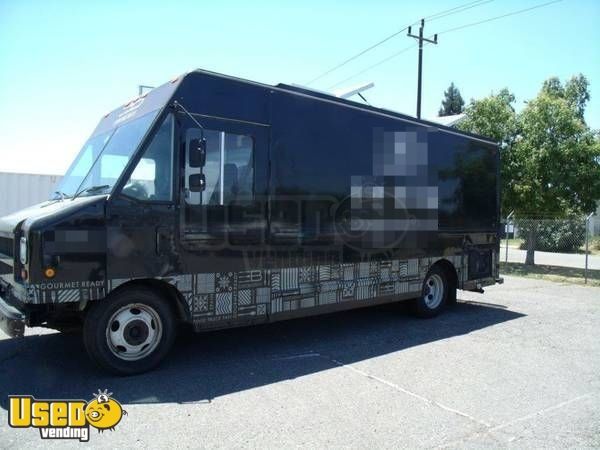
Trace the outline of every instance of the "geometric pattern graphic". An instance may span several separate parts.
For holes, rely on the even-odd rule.
[[[372,261],[349,263],[316,264],[306,266],[209,273],[187,274],[159,278],[175,286],[184,298],[195,326],[200,328],[205,324],[250,316],[265,317],[302,309],[347,302],[359,302],[379,297],[413,293],[420,293],[423,279],[429,269],[441,256],[415,259]],[[110,279],[106,285],[77,289],[41,289],[39,285],[28,286],[29,300],[36,303],[77,302],[104,298],[108,293],[130,279]],[[454,265],[459,275],[459,288],[466,279],[467,256],[456,255],[443,257]]]
[[[170,282],[179,286],[194,286],[193,292],[183,293],[186,298],[192,298],[188,302],[194,323],[199,329],[204,324],[250,316],[270,316],[306,308],[311,308],[345,302],[358,302],[378,297],[391,296],[411,293],[420,294],[423,279],[428,268],[440,258],[424,258],[407,260],[390,260],[335,264],[318,264],[307,266],[270,269],[260,269],[238,272],[224,272],[183,275],[173,278]],[[460,256],[445,257],[462,273]]]
[[[76,288],[55,288],[49,289],[36,284],[26,286],[27,302],[35,304],[52,303],[62,303],[85,302],[95,300],[99,300],[105,297],[107,292],[104,287]]]

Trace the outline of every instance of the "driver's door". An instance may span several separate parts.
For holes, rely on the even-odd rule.
[[[267,195],[268,145],[269,127],[265,125],[202,116],[198,116],[197,122],[188,117],[179,116],[181,127],[179,135],[182,152],[182,190],[180,212],[180,242],[186,254],[190,272],[241,271],[265,267],[261,252],[267,236]],[[198,159],[191,154],[197,149],[194,144],[200,139],[205,139],[205,156],[201,167],[195,167]],[[201,187],[193,181],[200,176],[203,181]]]
[[[177,186],[174,169],[178,161],[174,139],[175,121],[173,114],[168,113],[143,146],[138,156],[133,159],[133,168],[107,204],[106,210],[107,232],[107,279],[121,279],[164,276],[179,272],[175,239],[177,227]]]

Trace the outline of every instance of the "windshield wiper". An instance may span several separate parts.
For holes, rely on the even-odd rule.
[[[65,192],[59,191],[54,191],[54,194],[58,195],[59,198],[55,198],[52,200],[59,200],[63,201],[65,198],[69,198],[69,195],[64,193]]]
[[[106,189],[110,187],[111,186],[106,184],[104,185],[100,185],[92,186],[88,188],[85,188],[79,191],[73,195],[72,200],[73,200],[83,193],[93,192],[102,190]]]

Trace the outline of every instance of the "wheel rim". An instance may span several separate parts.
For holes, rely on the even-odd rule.
[[[112,315],[108,322],[106,332],[107,343],[110,350],[114,355],[121,359],[131,361],[142,359],[151,353],[157,348],[162,336],[162,323],[158,314],[153,308],[147,305],[134,303],[120,308]]]
[[[444,293],[444,288],[443,281],[440,275],[436,274],[431,274],[427,279],[425,283],[423,299],[425,303],[429,309],[434,309],[438,307],[442,301]]]

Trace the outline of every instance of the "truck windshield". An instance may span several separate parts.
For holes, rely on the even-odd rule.
[[[104,133],[92,136],[84,145],[56,189],[52,197],[67,197],[103,194],[111,192],[114,186],[159,111],[156,110]]]

